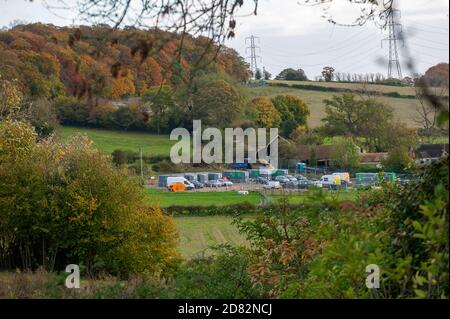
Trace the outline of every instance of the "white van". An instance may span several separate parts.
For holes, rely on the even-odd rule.
[[[346,172],[342,172],[344,173],[335,173],[331,174],[334,176],[339,176],[339,177],[341,181],[342,186],[351,186],[351,183],[350,174]]]
[[[168,177],[167,182],[167,188],[170,188],[170,186],[176,183],[180,183],[185,185],[186,187],[186,189],[191,190],[195,189],[195,185],[193,184],[185,178],[183,177]]]
[[[341,181],[340,176],[336,175],[324,175],[320,180],[320,182],[323,188],[335,189],[339,187],[341,185]]]

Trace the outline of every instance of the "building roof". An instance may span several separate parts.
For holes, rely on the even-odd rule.
[[[388,153],[364,153],[360,155],[360,159],[361,163],[380,163],[387,159],[388,157]]]
[[[333,157],[331,155],[333,146],[331,145],[320,145],[316,146],[308,145],[299,145],[297,148],[297,155],[298,159],[303,161],[307,161],[311,160],[313,153],[316,160],[329,160]]]
[[[438,158],[449,152],[449,144],[423,144],[418,148],[416,153],[417,153],[418,158],[422,159],[427,158]]]

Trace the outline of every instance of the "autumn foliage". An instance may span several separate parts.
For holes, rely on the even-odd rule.
[[[227,73],[239,81],[247,80],[249,76],[246,64],[234,50],[223,47],[216,56],[218,47],[210,44],[208,38],[187,36],[183,40],[177,35],[157,30],[118,29],[114,30],[106,26],[59,27],[37,23],[38,24],[20,25],[5,31],[0,31],[0,72],[8,80],[18,80],[25,95],[42,98],[52,98],[63,96],[91,99],[97,97],[117,99],[125,96],[145,93],[145,88],[162,84],[176,85],[189,79],[194,73],[201,72]],[[214,59],[218,63],[211,63]]]

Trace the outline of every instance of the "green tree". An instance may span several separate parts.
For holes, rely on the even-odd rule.
[[[389,106],[374,99],[358,99],[354,94],[344,94],[340,96],[335,96],[330,100],[324,100],[326,107],[325,111],[327,116],[322,120],[325,124],[323,130],[328,135],[334,136],[338,135],[340,136],[361,137],[365,139],[366,146],[372,150],[377,151],[382,151],[384,146],[385,132],[394,127],[392,122],[393,118],[393,109]]]
[[[327,66],[323,68],[322,75],[327,83],[333,81],[334,77],[334,75],[335,69],[333,67]]]
[[[239,119],[243,112],[243,103],[241,94],[235,86],[225,80],[217,79],[218,80],[202,81],[196,87],[192,97],[192,106],[190,115],[192,119],[201,119],[205,125],[209,125],[221,128],[230,127],[235,121]]]
[[[333,141],[332,153],[331,156],[334,161],[335,165],[341,168],[355,168],[359,166],[360,162],[360,158],[359,149],[357,145],[353,141],[351,138],[334,138]]]
[[[272,76],[272,74],[264,68],[263,71],[263,76],[264,80],[268,81],[271,80]]]
[[[281,133],[283,137],[289,138],[291,135],[297,128],[302,126],[307,127],[307,119],[310,114],[309,108],[303,100],[299,99],[294,96],[290,95],[280,95],[275,97],[271,100],[273,104],[277,110],[280,114],[282,122],[281,127]]]
[[[284,70],[274,79],[276,80],[295,81],[308,81],[308,79],[305,73],[302,69],[295,70],[291,68],[289,68]]]
[[[174,110],[176,106],[176,102],[174,98],[174,93],[171,87],[165,85],[163,86],[153,86],[145,93],[144,97],[144,101],[149,104],[152,112],[151,121],[151,125],[155,127],[157,134],[160,134],[162,130],[166,130],[168,127],[170,115]]]
[[[261,70],[258,68],[255,73],[255,79],[257,80],[261,80],[263,78],[263,74]]]
[[[413,159],[407,147],[403,146],[399,146],[401,147],[396,147],[389,150],[389,155],[387,159],[383,163],[386,170],[390,171],[399,172],[403,172],[405,169],[410,168],[413,162]]]
[[[10,121],[0,125],[0,222],[1,256],[23,261],[21,265],[13,265],[25,269],[33,269],[40,265],[51,270],[54,265],[69,261],[84,265],[88,276],[104,272],[120,276],[135,274],[154,276],[165,276],[172,272],[178,263],[178,255],[176,249],[177,234],[174,221],[163,213],[159,208],[149,205],[145,192],[137,179],[129,177],[127,171],[114,168],[109,157],[92,147],[92,141],[81,135],[72,137],[66,144],[60,144],[50,139],[37,141],[35,130],[27,124]]]

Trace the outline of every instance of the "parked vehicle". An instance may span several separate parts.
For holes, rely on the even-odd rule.
[[[298,189],[308,189],[310,184],[307,180],[302,180],[298,181]]]
[[[296,175],[295,178],[299,181],[304,181],[308,179],[304,176],[302,175]]]
[[[204,184],[197,181],[192,181],[192,183],[195,187],[197,189],[202,189],[206,186]]]
[[[265,189],[281,189],[282,187],[280,183],[281,182],[275,181],[267,181],[265,185],[262,187]]]
[[[321,188],[323,187],[321,180],[313,179],[309,181],[310,185],[312,185],[316,187]]]
[[[334,173],[331,175],[335,176],[339,176],[339,177],[341,181],[341,186],[351,186],[350,174],[346,172],[342,172],[344,173]]]
[[[171,185],[172,185],[177,183],[182,184],[185,186],[186,190],[191,190],[195,189],[195,185],[187,180],[186,178],[182,177],[168,177],[167,180],[167,186],[170,190]]]
[[[298,189],[299,182],[297,181],[290,181],[288,182],[283,185],[285,187],[283,188],[292,189]]]
[[[206,181],[205,184],[206,187],[218,188],[222,187],[222,183],[217,180],[213,180],[209,181]]]
[[[275,177],[274,181],[276,181],[282,184],[284,184],[290,182],[289,178],[288,178],[285,176],[279,176]]]
[[[255,179],[256,183],[261,184],[266,184],[269,180],[267,178],[263,177],[258,177]]]
[[[324,177],[323,175],[320,181],[322,185],[323,188],[334,189],[338,189],[341,184],[341,180],[339,176],[337,175],[325,175]]]
[[[219,179],[218,182],[221,183],[222,186],[225,187],[232,187],[234,184],[230,181],[222,179]]]
[[[287,178],[291,181],[297,181],[297,178],[293,176],[289,175],[287,175],[286,178]]]

